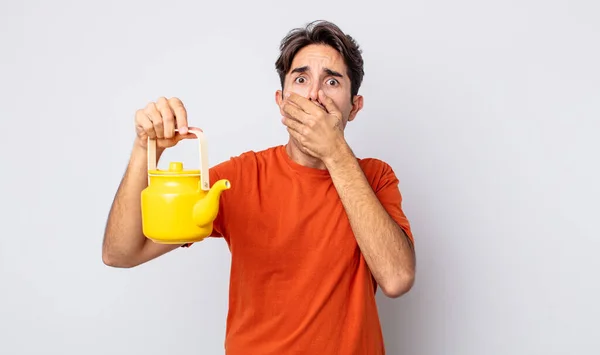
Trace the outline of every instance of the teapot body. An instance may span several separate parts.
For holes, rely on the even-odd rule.
[[[194,215],[194,207],[198,202],[206,197],[207,191],[200,189],[200,174],[169,175],[153,174],[149,176],[149,186],[141,192],[142,229],[145,236],[157,243],[164,244],[183,244],[201,241],[212,233],[213,225],[212,221],[201,225],[197,224]]]
[[[211,235],[213,231],[213,223],[219,211],[221,193],[230,188],[229,180],[223,179],[217,181],[211,188],[209,178],[208,158],[204,134],[201,129],[190,127],[188,132],[195,135],[198,139],[199,144],[200,170],[183,170],[183,162],[170,162],[168,170],[157,169],[156,141],[148,136],[148,186],[141,192],[141,216],[143,233],[148,239],[160,244],[184,244],[198,242]]]

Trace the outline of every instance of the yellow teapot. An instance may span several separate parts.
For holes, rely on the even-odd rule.
[[[225,179],[219,180],[210,189],[209,184],[209,170],[205,136],[202,130],[197,128],[190,128],[189,132],[195,134],[199,142],[200,156],[200,170],[183,170],[183,162],[170,162],[168,170],[161,170],[157,168],[156,150],[156,141],[149,138],[147,150],[148,154],[148,186],[141,192],[141,209],[143,234],[154,242],[162,244],[183,244],[201,241],[213,232],[213,223],[219,210],[219,204],[221,193],[231,187],[230,182]]]

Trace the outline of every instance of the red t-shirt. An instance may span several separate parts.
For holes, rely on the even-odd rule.
[[[344,209],[327,170],[314,169],[297,164],[289,158],[283,145],[256,152],[248,152],[217,165],[210,170],[211,185],[219,179],[229,179],[232,187],[221,195],[219,214],[214,224],[214,236],[224,238],[231,252],[230,294],[225,346],[227,355],[332,355],[381,355],[385,353],[375,296],[377,286],[359,249]],[[358,159],[369,182],[385,208],[412,240],[409,223],[401,208],[401,197],[396,176],[389,165],[377,159]]]

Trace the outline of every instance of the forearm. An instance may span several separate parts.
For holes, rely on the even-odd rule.
[[[102,256],[105,264],[117,267],[131,267],[143,263],[151,258],[148,253],[149,240],[142,234],[141,211],[140,200],[142,190],[147,187],[147,157],[146,149],[137,144],[135,144],[125,173],[117,191],[109,213],[104,235]],[[158,157],[160,152],[156,151]]]
[[[360,249],[374,277],[386,295],[396,297],[406,292],[412,286],[415,270],[415,257],[412,244],[402,229],[387,212],[380,202],[365,176],[356,158],[347,144],[342,143],[339,152],[325,162],[346,212]]]

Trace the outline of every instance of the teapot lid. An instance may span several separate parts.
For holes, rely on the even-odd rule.
[[[200,128],[189,127],[188,132],[189,133],[196,135],[199,143],[200,167],[199,171],[197,170],[184,171],[182,162],[175,162],[170,164],[169,170],[163,171],[157,169],[156,140],[149,137],[148,135],[148,147],[147,151],[148,165],[148,183],[151,175],[170,176],[200,176],[200,188],[205,191],[210,191],[209,178],[209,173],[208,156],[206,146],[206,140],[203,132]]]
[[[170,162],[168,170],[162,170],[157,168],[149,171],[148,172],[149,175],[173,176],[199,176],[201,171],[196,169],[192,170],[183,170],[183,162]]]

